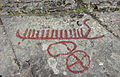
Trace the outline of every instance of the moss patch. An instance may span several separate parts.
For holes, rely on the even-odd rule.
[[[75,12],[81,12],[82,11],[89,12],[89,10],[85,8],[81,7],[80,7],[75,10],[72,11]]]

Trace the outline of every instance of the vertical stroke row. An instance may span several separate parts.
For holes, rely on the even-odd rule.
[[[44,30],[42,30],[41,33],[41,39],[43,39],[44,34]]]
[[[55,37],[57,40],[58,36],[58,30],[55,30]]]
[[[39,36],[39,30],[37,30],[36,37],[38,40]]]
[[[73,30],[74,38],[76,38],[76,29],[74,27]]]
[[[50,29],[49,31],[49,28],[46,32],[46,38],[50,37],[49,36]]]
[[[33,29],[32,34],[32,38],[34,38],[35,30],[36,29]]]
[[[53,30],[55,29],[49,30],[51,29],[45,30],[37,30],[37,32],[34,30],[36,29],[28,29],[30,30],[26,29],[23,35],[24,36],[26,36],[26,34],[28,38],[35,38],[35,36],[34,36],[36,32],[36,37],[38,39],[42,38],[40,39],[73,39],[80,38],[80,34],[83,38],[84,34],[83,36],[83,30],[81,29],[76,29],[75,28],[71,29],[67,30],[68,29],[62,30]],[[40,34],[39,33],[41,33],[41,37]]]
[[[69,28],[70,38],[72,38],[72,30],[70,29]]]
[[[64,38],[67,38],[67,30],[65,28],[64,33]]]
[[[31,36],[32,29],[29,29],[28,36],[26,37],[30,38],[30,34]]]
[[[60,38],[62,38],[63,32],[63,30],[60,30]]]

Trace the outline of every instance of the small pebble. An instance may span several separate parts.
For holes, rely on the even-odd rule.
[[[7,34],[5,33],[7,32],[3,32],[3,35]]]
[[[98,64],[101,66],[104,64],[101,62]]]
[[[67,75],[67,72],[65,71],[64,70],[63,75]]]

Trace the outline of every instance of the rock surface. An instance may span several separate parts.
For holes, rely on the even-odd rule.
[[[88,0],[90,1],[84,0],[4,0],[0,2],[0,9],[1,7],[0,16],[1,19],[0,22],[0,74],[3,77],[120,77],[120,11],[115,9],[119,9],[119,0]],[[54,30],[53,37],[63,37],[56,39],[50,39],[52,36],[52,30]],[[90,32],[86,38],[85,35],[88,30],[90,26]],[[93,37],[97,37],[101,36],[100,38],[92,39],[87,39],[87,37],[91,38]],[[30,12],[23,12],[30,9]],[[63,31],[61,36],[60,30],[64,30]],[[19,14],[14,13],[18,10]],[[42,30],[45,30],[44,34],[42,33]],[[79,33],[81,38],[77,39],[76,38],[79,37]],[[83,31],[83,37],[82,35],[81,28]],[[42,38],[42,35],[43,34],[45,38]],[[73,33],[71,35],[69,30]],[[36,15],[36,11],[40,11],[37,13]],[[66,37],[70,37],[66,39],[64,39]],[[33,33],[35,38],[30,38],[34,36]],[[30,35],[30,30],[32,31],[31,33]],[[35,30],[35,35],[33,32]],[[74,39],[68,39],[71,38],[75,38]],[[28,28],[28,32],[26,32],[27,30]],[[58,29],[58,34],[57,32]]]

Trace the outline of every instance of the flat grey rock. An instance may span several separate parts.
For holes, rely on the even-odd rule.
[[[86,14],[84,14],[84,15],[81,19],[76,17],[72,18],[68,15],[62,17],[58,15],[57,17],[51,15],[41,16],[25,16],[27,15],[21,16],[17,16],[2,18],[3,26],[4,26],[6,31],[7,31],[7,35],[8,43],[6,40],[5,45],[3,45],[4,43],[2,39],[4,40],[5,38],[0,39],[3,43],[0,44],[2,45],[0,51],[1,55],[5,54],[6,56],[1,56],[3,60],[1,60],[2,66],[1,64],[1,69],[4,69],[4,71],[1,72],[3,76],[7,76],[7,72],[8,73],[10,72],[5,70],[5,69],[11,70],[11,68],[11,66],[13,71],[19,71],[14,73],[16,74],[10,74],[11,77],[13,76],[32,77],[82,77],[107,77],[105,76],[114,77],[119,77],[120,62],[119,59],[120,55],[119,51],[120,51],[119,45],[120,47],[120,42],[118,38],[116,38],[113,34],[106,30],[103,26],[99,24],[99,22],[94,19],[90,16]],[[90,19],[90,20],[86,22],[89,26],[91,29],[90,33],[87,37],[95,37],[99,36],[104,35],[104,37],[96,39],[54,39],[56,40],[50,39],[52,32],[52,30],[58,30],[58,37],[60,37],[60,30],[64,30],[62,38],[66,38],[65,31],[66,30],[68,34],[68,37],[71,37],[69,33],[69,30],[72,30],[74,33],[73,29],[75,28],[76,32],[76,36],[72,32],[72,37],[78,37],[77,29],[83,29],[83,33],[87,32],[87,28],[83,22],[86,19]],[[48,49],[53,56],[59,54],[70,52],[66,47],[65,45],[61,43],[54,45],[54,43],[59,42],[61,41],[69,41],[75,43],[73,44],[67,43],[66,42],[67,47],[72,48],[70,49],[74,48],[74,44],[77,45],[76,46],[75,50],[72,51],[77,57],[82,58],[85,54],[89,56],[89,58],[85,56],[85,60],[84,58],[82,59],[85,66],[89,65],[89,60],[90,62],[89,69],[85,70],[83,72],[75,74],[76,73],[69,70],[70,69],[75,71],[80,70],[82,70],[81,64],[76,64],[72,67],[67,67],[66,62],[69,65],[77,61],[76,60],[75,58],[70,56],[71,53],[64,55],[53,57],[48,53]],[[36,39],[29,38],[31,39],[25,38],[24,40],[22,39],[25,37],[32,37],[32,34],[29,36],[29,32],[27,32],[27,36],[24,36],[24,34],[26,29],[31,30],[35,29],[35,34],[38,29],[40,31],[38,36],[41,37],[42,35],[40,34],[42,34],[41,30],[45,30],[43,37],[47,37],[47,30],[50,30],[49,35],[48,34],[49,39],[40,39],[34,38]],[[12,44],[12,48],[13,48],[18,61],[20,65],[19,69],[13,59],[10,59],[9,56],[14,57],[13,51],[11,50],[11,46],[5,46],[8,44],[9,45],[9,40]],[[10,68],[4,67],[6,63],[5,62],[9,63],[10,64]],[[21,38],[17,36],[17,32],[19,29],[19,33],[22,38]],[[5,58],[4,57],[8,57],[8,61],[6,58],[6,61],[4,60]],[[81,25],[78,25],[78,20]],[[120,30],[117,30],[116,25],[115,27],[116,31]],[[55,34],[53,34],[53,37],[55,37]],[[37,37],[37,34],[33,36]],[[3,37],[1,33],[1,37]],[[81,33],[80,36],[82,37]],[[109,22],[104,22],[107,23]]]
[[[1,0],[0,3],[0,71],[0,76],[5,77],[120,77],[120,0]]]

